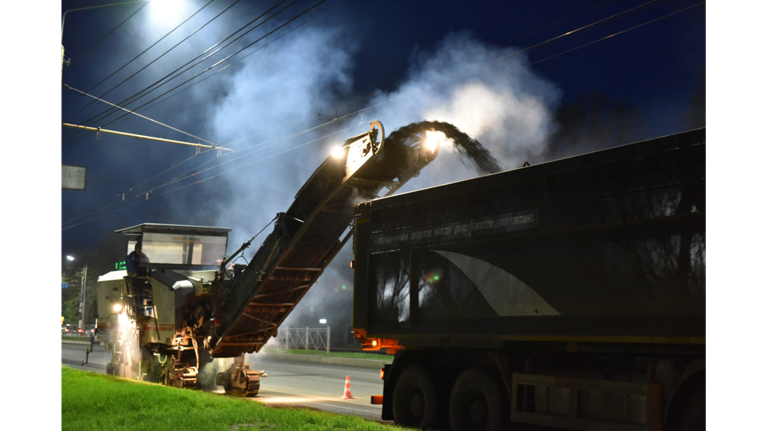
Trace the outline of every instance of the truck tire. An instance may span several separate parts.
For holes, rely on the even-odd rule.
[[[449,404],[449,417],[451,430],[455,431],[478,430],[489,431],[502,429],[503,421],[503,407],[499,390],[495,382],[487,372],[477,368],[470,368],[463,372],[455,381],[451,392]]]
[[[393,411],[395,423],[402,426],[423,428],[422,429],[434,428],[436,419],[437,404],[434,386],[429,376],[421,366],[415,365],[409,365],[399,376],[393,394]]]

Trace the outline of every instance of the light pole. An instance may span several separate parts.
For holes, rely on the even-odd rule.
[[[146,0],[142,1],[133,1],[94,6],[80,8],[76,8],[70,9],[64,12],[62,16],[61,34],[62,44],[61,48],[62,68],[62,75],[63,73],[63,66],[65,62],[64,58],[64,54],[65,50],[63,44],[63,40],[64,26],[67,13],[74,11],[78,11],[85,10],[108,7],[139,3],[148,3],[150,0]]]

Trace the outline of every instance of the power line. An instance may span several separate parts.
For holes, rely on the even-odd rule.
[[[587,9],[565,18],[532,31],[516,37],[515,38],[502,43],[501,44],[502,46],[513,43],[518,40],[552,27],[556,25],[570,20],[576,17],[584,14],[612,3],[617,0],[610,0],[606,2]]]
[[[126,193],[133,191],[133,189],[139,186],[147,183],[157,178],[170,171],[192,159],[207,152],[213,150],[206,150],[198,153],[169,168],[158,174],[144,181],[129,189]],[[297,29],[311,21],[316,18],[335,8],[327,9],[319,14],[314,16],[295,27],[290,30],[279,37],[271,41],[267,44],[257,49],[252,51],[245,56],[236,61],[235,64],[239,61],[261,49],[276,41]],[[198,166],[196,169],[215,159],[213,159]],[[116,196],[120,196],[125,197],[125,193],[121,193]],[[71,220],[69,221],[73,221],[80,218],[84,216],[81,216]],[[66,86],[76,91],[80,91],[68,86]],[[189,135],[200,139],[202,139],[193,135]],[[342,3],[339,2],[336,7],[337,7]],[[151,105],[149,108],[145,109],[145,111],[152,107]],[[185,90],[191,87],[192,86],[188,86]],[[157,103],[159,103],[169,98],[165,99]],[[172,97],[175,95],[180,93],[177,93],[171,96]],[[301,133],[298,134],[293,136],[297,136],[301,134]],[[185,172],[182,176],[187,174]],[[120,202],[114,203],[119,204]],[[99,212],[100,210],[94,211]],[[224,69],[220,69],[220,71]],[[188,173],[192,171],[188,171]],[[95,96],[90,96],[93,97]],[[105,102],[108,103],[110,102]],[[138,115],[140,114],[135,114]],[[178,129],[173,129],[176,130]],[[205,141],[208,142],[210,141]]]
[[[652,0],[648,2],[595,22],[577,29],[565,33],[514,53],[486,62],[485,64],[505,59],[523,52],[524,51],[532,50],[557,39],[571,35],[582,30],[615,18],[621,15],[635,11],[659,0]],[[402,97],[400,96],[395,96],[375,105],[370,106],[346,115],[341,118],[345,118],[356,115],[359,113],[385,103],[387,103]],[[363,99],[359,99],[346,105],[348,106],[374,97],[381,92],[377,91],[376,93]],[[333,123],[335,121],[331,121],[299,133],[313,130],[320,127]],[[242,139],[228,143],[227,146],[237,143],[250,138],[251,137],[247,137]],[[396,85],[382,91],[385,91],[383,92],[399,87]],[[484,65],[480,65],[475,69],[478,69]],[[609,4],[612,0],[602,5]]]
[[[74,88],[66,84],[63,85],[69,89],[77,92],[112,106],[128,112],[142,118],[175,131],[200,140],[208,143],[214,146],[217,146],[217,144],[186,132],[163,123],[135,112],[119,106],[107,101],[82,91]]]
[[[118,25],[110,31],[97,42],[89,48],[83,53],[79,55],[76,59],[69,61],[67,69],[64,71],[67,71],[73,66],[78,63],[80,59],[84,57],[100,44],[114,32],[118,29],[146,6],[147,6],[148,2],[143,4]]]
[[[280,0],[278,3],[236,31],[190,60],[186,63],[143,89],[129,97],[119,103],[121,105],[126,105],[135,102],[158,88],[168,83],[212,56],[262,25],[300,0],[296,0],[270,17],[266,19],[238,37],[220,48],[212,52],[193,65],[172,77],[171,76],[188,65],[237,34],[276,8],[287,0]],[[116,111],[112,109],[108,109],[102,113],[92,116],[83,123],[87,123],[102,120],[111,115]]]
[[[143,67],[121,82],[98,97],[103,97],[122,85],[127,81],[173,50],[219,17],[235,5],[241,0],[235,0],[236,1],[222,11],[170,48]],[[155,46],[204,9],[214,1],[211,0],[184,21],[155,42],[122,66],[90,88],[85,92],[90,92],[97,87],[133,62]],[[92,102],[69,115],[74,115],[86,108],[90,106]],[[80,99],[78,98],[65,106],[65,108]]]
[[[560,35],[517,51],[494,60],[490,60],[482,64],[477,66],[473,69],[468,69],[455,74],[473,72],[482,68],[487,64],[498,61],[504,60],[541,47],[546,45],[556,40],[570,36],[588,28],[607,22],[620,16],[625,14],[637,12],[640,9],[659,0],[650,0],[650,1],[610,16],[573,30],[567,32]],[[385,89],[375,92],[370,95],[351,102],[346,105],[348,107],[375,97],[382,92],[387,92],[397,88],[401,85],[397,84]]]
[[[280,26],[239,50],[200,72],[191,78],[140,106],[135,109],[139,109],[167,94],[214,68],[220,64],[236,55],[256,43],[262,40],[310,11],[328,0],[321,0],[321,1]],[[110,124],[128,115],[129,114],[124,114],[124,115],[105,124],[105,126]],[[277,15],[281,11],[272,16]]]
[[[335,9],[342,4],[340,2],[332,8],[327,9],[303,22],[276,38],[262,46],[257,48],[233,62],[225,66],[213,73],[200,80],[169,96],[164,98],[142,110],[145,112],[162,103],[176,96],[205,81],[219,73],[238,63],[253,54],[263,49],[294,31],[305,25],[315,19]]]
[[[561,38],[569,36],[581,31],[614,19],[622,15],[638,10],[659,0],[652,0],[624,11],[576,29],[542,42],[515,52],[503,56],[498,60],[502,60],[510,58],[539,47],[543,46]]]
[[[568,50],[559,53],[531,63],[528,65],[534,65],[560,56],[561,55],[574,51],[599,42],[644,26],[652,23],[672,16],[705,4],[705,2],[701,2],[685,8],[684,8],[668,14],[643,23],[609,35],[593,41],[589,42]]]

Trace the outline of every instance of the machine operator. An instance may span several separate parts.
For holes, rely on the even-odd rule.
[[[141,252],[141,243],[137,242],[133,251],[127,256],[126,263],[126,268],[130,277],[146,277],[148,273],[148,266],[149,260],[147,256]]]

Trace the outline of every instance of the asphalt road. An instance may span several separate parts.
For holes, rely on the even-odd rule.
[[[383,382],[379,376],[379,371],[375,369],[295,361],[288,359],[275,359],[267,355],[253,354],[246,357],[252,369],[263,370],[270,376],[262,378],[259,394],[252,400],[275,406],[303,407],[362,417],[371,420],[381,421],[381,405],[370,405],[371,395],[381,395],[383,391]],[[107,364],[110,360],[110,354],[100,345],[94,345],[94,351],[89,354],[88,364],[80,365],[85,359],[85,350],[89,344],[77,344],[62,341],[62,363],[86,371],[105,373]],[[350,378],[351,394],[356,399],[342,400],[347,374]]]

